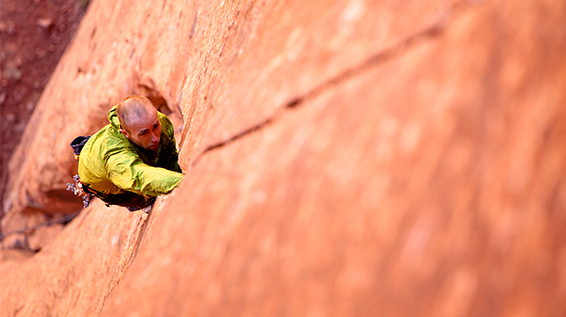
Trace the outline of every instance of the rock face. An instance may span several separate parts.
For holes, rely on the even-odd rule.
[[[48,84],[10,167],[12,173],[6,203],[8,213],[3,226],[34,213],[71,213],[78,205],[69,202],[63,188],[76,168],[68,144],[77,135],[91,134],[105,124],[105,111],[131,93],[147,94],[183,129],[178,138],[185,179],[173,193],[159,199],[149,216],[96,202],[65,227],[57,237],[34,255],[4,253],[0,267],[2,314],[8,316],[237,316],[241,315],[340,316],[563,316],[566,312],[566,236],[561,232],[566,216],[566,149],[563,145],[566,117],[566,63],[563,53],[566,48],[566,5],[551,1],[432,1],[407,4],[382,1],[232,1],[94,1],[91,5],[75,39]]]
[[[18,143],[35,106],[46,84],[78,27],[86,5],[84,0],[23,1],[15,0],[0,0],[0,8],[0,129],[0,204],[4,201],[3,196],[6,180],[9,160]],[[0,219],[4,214],[4,210],[0,205]]]

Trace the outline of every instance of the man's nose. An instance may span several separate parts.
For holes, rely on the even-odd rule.
[[[157,134],[153,133],[152,134],[151,140],[153,143],[157,143],[160,139],[160,138]]]

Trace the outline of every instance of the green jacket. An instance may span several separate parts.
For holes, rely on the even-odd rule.
[[[126,192],[131,192],[148,197],[153,197],[168,193],[174,189],[182,179],[183,175],[178,164],[178,156],[174,136],[174,128],[167,116],[158,112],[159,119],[162,126],[161,138],[158,150],[154,152],[147,151],[130,142],[120,131],[120,125],[115,106],[108,113],[109,124],[93,135],[83,147],[79,159],[78,172],[82,183],[103,194],[122,194]]]

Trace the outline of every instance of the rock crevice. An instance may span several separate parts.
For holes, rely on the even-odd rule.
[[[293,97],[282,106],[275,107],[276,111],[272,115],[258,123],[235,134],[224,140],[215,143],[206,147],[194,160],[192,164],[193,168],[198,163],[207,152],[219,149],[252,133],[258,132],[276,121],[284,111],[302,106],[305,102],[316,98],[326,91],[332,90],[351,79],[385,63],[398,58],[404,54],[410,54],[412,48],[427,40],[434,40],[441,36],[452,21],[464,10],[476,5],[473,1],[465,0],[456,2],[448,9],[446,14],[442,15],[438,20],[431,25],[401,41],[393,47],[382,50],[370,56],[359,64],[344,70],[340,73],[333,77],[328,79],[317,86],[299,96]]]

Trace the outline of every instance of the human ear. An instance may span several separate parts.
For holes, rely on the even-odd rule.
[[[123,129],[120,129],[120,131],[125,137],[129,139],[129,136],[127,131]]]

